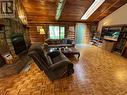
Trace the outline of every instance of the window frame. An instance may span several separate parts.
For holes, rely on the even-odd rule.
[[[49,25],[48,27],[49,31],[48,35],[49,33],[48,37],[49,39],[64,39],[66,35],[66,26],[62,25]],[[50,33],[50,26],[57,27],[59,27],[58,31],[59,29],[59,37],[57,38],[53,37],[55,38],[51,38]],[[62,38],[61,35],[61,27],[64,27],[64,37]],[[55,33],[55,32],[54,31],[54,33]]]

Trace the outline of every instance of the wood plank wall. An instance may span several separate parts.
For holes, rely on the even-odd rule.
[[[39,42],[37,43],[42,43],[42,44],[46,41],[44,40],[48,38],[48,29],[49,25],[54,25],[65,26],[66,27],[66,31],[65,36],[66,38],[68,34],[68,27],[71,26],[75,26],[75,23],[61,23],[63,24],[59,23],[54,23],[56,24],[37,24],[39,25],[35,24],[37,25],[32,24],[34,25],[29,25],[29,31],[31,42],[32,43]],[[42,26],[44,29],[46,34],[44,35],[39,34],[39,32],[37,30],[37,26]]]
[[[75,40],[75,31],[68,31],[67,38],[74,40]]]
[[[41,34],[37,31],[37,27],[35,26],[30,26],[29,29],[29,31],[31,43],[39,42],[40,43],[44,43],[45,37],[46,36]]]
[[[74,40],[75,40],[75,26],[69,26],[67,30],[68,30],[67,33],[67,38]],[[69,27],[74,27],[74,30],[69,30]]]
[[[48,26],[50,25],[54,25],[65,26],[66,28],[66,30],[65,37],[69,38],[73,40],[75,40],[75,34],[76,36],[75,31],[69,31],[69,27],[70,27],[74,26],[75,28],[76,23],[72,23],[68,22],[70,23],[57,23],[49,24],[51,23],[47,24],[49,23],[43,24],[35,24],[37,25],[33,24],[29,25],[29,31],[31,42],[32,43],[39,42],[40,43],[44,43],[45,39],[47,39],[49,34],[48,33]],[[95,23],[87,23],[88,27],[87,32],[87,34],[84,38],[84,39],[88,38],[87,41],[88,44],[88,41],[91,39],[87,37],[91,36],[90,35],[89,33],[92,31],[91,28],[91,26],[96,25],[96,26],[99,24]],[[42,26],[44,29],[46,34],[44,35],[39,34],[39,32],[37,32],[37,26]],[[93,31],[96,32],[96,31],[97,30]]]

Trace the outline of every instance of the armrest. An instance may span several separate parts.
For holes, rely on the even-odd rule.
[[[48,55],[52,58],[53,58],[60,55],[60,52],[58,51],[54,51],[52,52],[48,52],[47,55]]]
[[[69,66],[68,65],[67,63],[71,63],[67,61],[62,60],[64,61],[61,61],[51,65],[49,68],[49,69],[54,70],[58,69],[65,66]]]

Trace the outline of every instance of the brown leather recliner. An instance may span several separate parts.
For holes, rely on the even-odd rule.
[[[73,65],[65,55],[58,51],[48,52],[45,51],[44,46],[42,46],[39,44],[34,44],[30,47],[28,55],[32,57],[32,58],[41,70],[44,70],[45,73],[51,81],[52,80],[58,79],[64,76],[65,75],[70,75],[74,72]]]

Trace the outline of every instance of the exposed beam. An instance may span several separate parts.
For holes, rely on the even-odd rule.
[[[62,13],[62,11],[66,2],[66,0],[58,0],[57,8],[56,11],[56,15],[55,19],[58,21]]]

